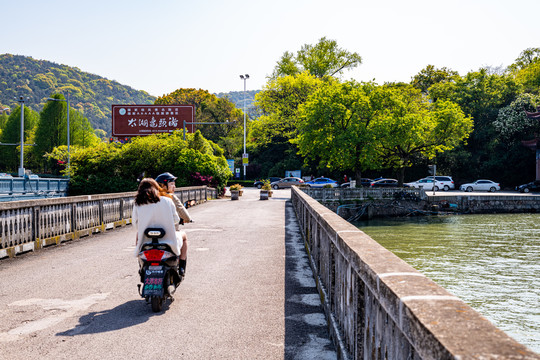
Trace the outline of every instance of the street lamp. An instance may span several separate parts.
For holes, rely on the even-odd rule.
[[[20,134],[21,138],[20,147],[20,166],[18,170],[18,176],[23,177],[25,173],[25,170],[23,165],[24,157],[24,99],[21,95],[18,101],[21,105],[20,104],[21,116],[21,125]]]
[[[68,172],[68,177],[70,177],[70,119],[69,115],[70,109],[69,100],[69,96],[67,99],[63,99],[49,98],[46,100],[51,101],[65,101],[67,104],[67,138],[68,158],[68,162],[67,166]]]
[[[243,173],[244,181],[246,178],[246,168],[247,164],[245,163],[244,162],[244,158],[247,156],[246,151],[246,82],[248,78],[249,80],[249,76],[250,75],[246,74],[244,75],[240,75],[240,77],[244,82],[244,101],[243,108],[244,116],[244,124],[243,145],[243,157],[242,155],[243,169],[244,169]]]

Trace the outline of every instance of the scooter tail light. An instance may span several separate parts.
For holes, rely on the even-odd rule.
[[[143,260],[150,261],[161,261],[165,252],[165,251],[162,250],[152,249],[151,250],[147,250],[143,252],[141,258],[143,258]]]

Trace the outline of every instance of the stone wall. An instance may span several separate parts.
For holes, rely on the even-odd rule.
[[[400,259],[348,222],[301,191],[292,187],[292,202],[305,239],[305,243],[330,326],[330,330],[340,353],[340,357],[347,359],[540,359],[540,355],[534,353],[505,334],[469,306]]]

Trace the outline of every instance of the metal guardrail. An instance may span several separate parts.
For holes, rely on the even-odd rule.
[[[4,202],[0,202],[0,258],[13,257],[19,253],[35,250],[51,245],[58,244],[70,240],[130,224],[134,200],[136,192],[125,192],[127,193],[105,194]],[[182,202],[192,200],[197,204],[217,197],[217,190],[203,186],[197,187],[176,188],[176,194]]]
[[[69,179],[53,179],[43,178],[35,179],[13,178],[0,178],[0,195],[5,194],[5,195],[26,194],[32,193],[39,194],[67,194]]]

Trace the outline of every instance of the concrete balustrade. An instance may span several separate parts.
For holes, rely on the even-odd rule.
[[[7,202],[0,203],[0,258],[13,257],[19,253],[36,250],[48,246],[111,229],[131,223],[131,218],[134,200],[135,192],[68,197]],[[178,188],[176,194],[182,202],[192,200],[198,203],[217,197],[217,190],[205,186]]]
[[[297,188],[293,187],[291,197],[304,238],[306,247],[329,322],[330,329],[342,359],[540,359],[538,355],[508,336],[462,301],[413,268],[358,229]]]

